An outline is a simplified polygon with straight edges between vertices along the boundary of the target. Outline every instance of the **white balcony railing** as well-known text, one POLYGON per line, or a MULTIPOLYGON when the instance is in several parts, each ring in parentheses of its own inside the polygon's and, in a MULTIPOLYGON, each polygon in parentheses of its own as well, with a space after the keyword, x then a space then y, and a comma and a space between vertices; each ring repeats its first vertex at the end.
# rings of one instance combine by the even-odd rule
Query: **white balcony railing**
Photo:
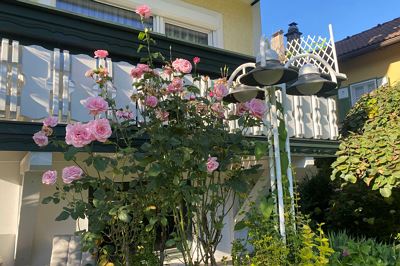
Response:
MULTIPOLYGON (((31 121, 39 121, 50 115, 58 115, 61 122, 66 124, 70 121, 87 121, 91 119, 81 102, 85 98, 98 94, 96 82, 85 77, 84 74, 87 70, 96 67, 96 60, 86 55, 70 55, 68 51, 59 49, 49 50, 39 46, 27 46, 19 45, 18 41, 10 41, 2 38, 0 52, 0 120, 31 121)), ((288 125, 288 132, 291 137, 325 139, 337 139, 338 133, 335 99, 330 98, 321 98, 314 96, 289 96, 288 125)), ((132 65, 125 62, 113 62, 108 58, 108 68, 113 79, 115 99, 118 107, 127 107, 136 112, 138 107, 129 99, 134 91, 132 87, 133 81, 130 72, 132 65)), ((248 135, 261 135, 266 134, 266 127, 256 127, 249 130, 248 135)), ((209 80, 201 82, 200 87, 203 94, 210 84, 209 80)), ((237 127, 236 123, 231 123, 232 130, 237 127)), ((280 91, 277 91, 277 99, 281 98, 280 91)))

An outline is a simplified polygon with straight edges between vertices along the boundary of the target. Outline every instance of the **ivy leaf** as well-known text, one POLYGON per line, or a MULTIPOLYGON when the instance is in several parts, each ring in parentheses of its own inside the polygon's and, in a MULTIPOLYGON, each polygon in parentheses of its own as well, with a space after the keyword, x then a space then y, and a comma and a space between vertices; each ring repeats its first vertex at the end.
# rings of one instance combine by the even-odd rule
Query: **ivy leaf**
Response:
POLYGON ((391 188, 387 187, 380 188, 380 193, 382 196, 387 198, 391 196, 392 192, 391 188))

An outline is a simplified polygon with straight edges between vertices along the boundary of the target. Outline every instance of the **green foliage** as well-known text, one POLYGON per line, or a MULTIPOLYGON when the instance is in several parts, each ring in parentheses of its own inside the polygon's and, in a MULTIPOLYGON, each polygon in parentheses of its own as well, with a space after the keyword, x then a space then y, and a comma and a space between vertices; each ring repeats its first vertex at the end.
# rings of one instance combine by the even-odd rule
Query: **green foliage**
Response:
POLYGON ((330 243, 335 251, 330 260, 330 265, 377 265, 381 266, 392 265, 400 265, 400 246, 382 244, 372 239, 360 238, 354 238, 350 237, 344 232, 339 232, 338 234, 329 234, 330 243))
POLYGON ((329 177, 332 170, 327 165, 331 161, 324 159, 324 161, 317 161, 320 169, 316 175, 305 179, 299 184, 300 204, 302 212, 310 216, 311 220, 317 223, 325 222, 327 229, 331 231, 346 230, 348 234, 355 236, 363 236, 375 238, 381 241, 392 241, 394 237, 400 230, 400 193, 400 189, 394 188, 391 198, 385 198, 380 195, 379 191, 373 191, 364 182, 359 182, 341 187, 338 181, 332 182, 329 177))
MULTIPOLYGON (((276 222, 275 205, 272 198, 268 198, 253 206, 253 207, 244 220, 236 225, 235 230, 240 230, 247 229, 247 239, 237 240, 234 242, 232 251, 233 265, 237 266, 246 265, 269 265, 273 266, 288 265, 325 265, 329 263, 329 258, 333 252, 329 245, 329 242, 322 229, 323 224, 319 224, 315 233, 308 224, 308 222, 299 212, 296 218, 296 229, 291 226, 287 226, 286 244, 284 243, 277 228, 276 222)), ((286 219, 291 219, 287 213, 286 219)))
POLYGON ((331 178, 335 179, 339 177, 343 185, 362 181, 373 190, 378 190, 383 197, 391 197, 393 187, 400 187, 400 84, 392 87, 382 87, 362 97, 358 103, 354 106, 345 119, 342 134, 344 138, 341 143, 337 152, 337 160, 331 165, 334 169, 331 178))

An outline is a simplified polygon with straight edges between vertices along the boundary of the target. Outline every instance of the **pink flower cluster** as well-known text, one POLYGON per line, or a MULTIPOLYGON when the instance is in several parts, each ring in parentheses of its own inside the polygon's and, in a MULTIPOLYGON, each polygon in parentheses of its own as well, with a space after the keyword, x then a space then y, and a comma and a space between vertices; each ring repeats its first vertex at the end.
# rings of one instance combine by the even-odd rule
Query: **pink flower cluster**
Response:
POLYGON ((217 117, 222 118, 222 119, 225 118, 225 111, 223 106, 220 102, 216 102, 211 105, 211 109, 217 117))
POLYGON ((131 72, 131 76, 134 78, 141 78, 144 73, 149 73, 153 71, 147 64, 137 64, 137 66, 132 69, 131 72))
POLYGON ((255 98, 250 101, 245 103, 240 103, 236 105, 236 115, 241 116, 248 112, 253 116, 256 118, 261 120, 267 110, 267 107, 265 101, 258 99, 255 98))
POLYGON ((188 60, 179 58, 172 62, 172 66, 174 70, 181 73, 186 74, 190 73, 192 69, 192 65, 188 60))
POLYGON ((200 64, 200 58, 198 57, 194 57, 193 60, 193 62, 196 66, 199 62, 200 64))
POLYGON ((108 52, 109 51, 103 50, 97 50, 94 52, 95 58, 99 58, 101 59, 105 58, 109 55, 108 52))
POLYGON ((89 114, 95 116, 99 114, 107 111, 109 107, 107 101, 105 101, 102 97, 98 96, 94 97, 89 97, 81 103, 89 110, 89 114))
POLYGON ((74 124, 68 124, 66 128, 66 135, 65 140, 67 144, 79 148, 83 147, 87 145, 96 140, 100 142, 106 142, 109 137, 111 136, 112 132, 110 124, 108 120, 104 118, 98 119, 93 120, 86 124, 81 124, 83 123, 78 122, 74 124))
POLYGON ((156 117, 156 118, 163 122, 164 122, 168 121, 169 117, 169 112, 165 111, 157 110, 155 111, 156 117))
POLYGON ((221 101, 224 97, 228 95, 229 92, 225 84, 221 82, 217 82, 214 84, 214 88, 212 92, 212 97, 214 97, 217 101, 221 101))
POLYGON ((132 112, 128 110, 119 110, 116 112, 116 116, 121 119, 128 120, 130 120, 134 118, 133 112, 132 112))
MULTIPOLYGON (((70 167, 65 167, 62 171, 62 178, 64 183, 69 184, 76 180, 81 179, 83 175, 83 170, 80 168, 76 166, 68 166, 70 167)), ((57 171, 53 170, 49 170, 45 172, 44 172, 42 176, 42 183, 48 185, 53 185, 56 183, 57 179, 57 171)))
POLYGON ((178 77, 175 77, 167 87, 167 92, 170 93, 174 93, 181 92, 183 87, 183 79, 178 77))
POLYGON ((48 145, 49 141, 48 138, 52 133, 53 132, 52 128, 58 125, 58 118, 54 116, 49 116, 43 120, 43 125, 41 131, 36 132, 33 136, 33 139, 36 144, 40 147, 44 147, 48 145))
POLYGON ((145 105, 149 107, 152 107, 153 108, 157 106, 158 102, 158 101, 157 97, 153 96, 147 96, 145 99, 145 105))
POLYGON ((148 18, 152 15, 150 7, 146 5, 141 5, 139 6, 135 9, 135 13, 136 13, 142 17, 143 18, 148 18))
POLYGON ((217 161, 217 157, 209 157, 206 164, 208 173, 212 173, 216 170, 217 170, 219 166, 219 162, 217 161))

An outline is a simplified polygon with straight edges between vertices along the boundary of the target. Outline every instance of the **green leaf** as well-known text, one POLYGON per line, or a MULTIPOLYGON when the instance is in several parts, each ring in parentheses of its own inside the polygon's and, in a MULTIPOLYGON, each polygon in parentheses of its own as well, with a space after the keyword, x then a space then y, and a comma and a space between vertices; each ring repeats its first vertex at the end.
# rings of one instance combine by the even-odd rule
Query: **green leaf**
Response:
POLYGON ((141 44, 138 46, 137 53, 140 53, 141 50, 146 47, 145 45, 141 44))
POLYGON ((96 190, 93 194, 94 198, 100 200, 104 200, 106 197, 106 192, 102 189, 100 188, 96 190))
POLYGON ((162 226, 166 227, 168 225, 168 221, 166 217, 162 217, 161 220, 161 222, 162 226))
POLYGON ((99 171, 103 171, 106 170, 107 166, 108 166, 108 162, 109 162, 107 158, 98 156, 94 157, 94 159, 93 164, 95 168, 99 171))
POLYGON ((146 35, 145 32, 140 32, 138 35, 138 39, 141 41, 143 41, 146 35))
POLYGON ((159 164, 157 163, 152 163, 150 167, 149 166, 148 175, 152 177, 158 176, 161 172, 161 168, 159 164))
POLYGON ((129 223, 131 220, 131 218, 127 211, 128 210, 122 209, 124 210, 120 210, 118 213, 118 219, 124 222, 129 223))
POLYGON ((386 198, 391 196, 392 192, 391 188, 387 187, 383 187, 382 189, 381 187, 379 191, 380 193, 383 197, 387 197, 386 198))
POLYGON ((254 149, 256 160, 260 160, 261 158, 267 154, 268 150, 268 144, 267 142, 263 142, 257 141, 255 144, 255 151, 254 149))
POLYGON ((70 161, 76 159, 75 155, 79 152, 79 148, 76 148, 72 146, 71 145, 65 153, 64 151, 64 158, 66 161, 70 161))
POLYGON ((50 196, 48 197, 47 197, 42 200, 42 204, 46 204, 50 203, 53 199, 53 198, 54 197, 50 196))
POLYGON ((245 224, 245 220, 244 222, 243 220, 235 224, 234 229, 235 231, 239 231, 247 227, 246 222, 245 224))
POLYGON ((170 240, 166 241, 165 245, 167 246, 165 247, 173 247, 176 243, 177 242, 173 239, 168 239, 170 240))
POLYGON ((54 219, 57 221, 62 221, 68 219, 70 215, 70 213, 64 210, 65 211, 63 211, 54 219))

